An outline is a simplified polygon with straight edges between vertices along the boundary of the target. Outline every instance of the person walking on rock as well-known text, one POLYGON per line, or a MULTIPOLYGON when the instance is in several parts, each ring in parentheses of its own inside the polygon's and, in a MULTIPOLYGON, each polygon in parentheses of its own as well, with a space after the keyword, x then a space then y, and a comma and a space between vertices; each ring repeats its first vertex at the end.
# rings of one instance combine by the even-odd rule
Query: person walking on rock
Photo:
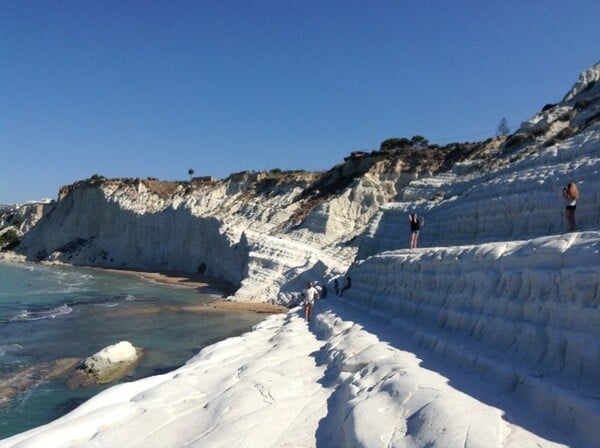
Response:
POLYGON ((411 232, 410 243, 410 248, 412 249, 417 247, 417 242, 420 230, 420 222, 418 218, 416 213, 411 213, 413 214, 409 214, 410 232, 411 232))
POLYGON ((307 284, 307 288, 303 292, 304 313, 306 321, 310 321, 311 313, 315 298, 319 299, 319 293, 314 287, 310 280, 307 284))
POLYGON ((565 215, 568 227, 568 231, 575 231, 575 216, 576 204, 579 194, 576 184, 571 180, 562 190, 563 197, 566 202, 566 206, 565 215))

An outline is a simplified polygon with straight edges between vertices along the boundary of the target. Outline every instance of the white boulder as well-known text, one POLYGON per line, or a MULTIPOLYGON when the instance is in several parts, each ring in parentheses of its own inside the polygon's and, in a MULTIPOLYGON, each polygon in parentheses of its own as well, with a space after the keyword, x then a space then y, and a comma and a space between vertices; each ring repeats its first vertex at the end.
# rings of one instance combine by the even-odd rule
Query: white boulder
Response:
POLYGON ((88 369, 94 371, 100 371, 115 364, 122 363, 129 363, 137 361, 138 357, 138 353, 135 347, 128 341, 121 341, 121 342, 108 346, 85 360, 83 365, 88 369))
POLYGON ((80 368, 69 378, 68 383, 70 387, 84 387, 95 384, 102 384, 114 381, 126 375, 133 367, 142 355, 142 350, 133 346, 129 341, 122 341, 106 347, 95 354, 85 359, 80 368))

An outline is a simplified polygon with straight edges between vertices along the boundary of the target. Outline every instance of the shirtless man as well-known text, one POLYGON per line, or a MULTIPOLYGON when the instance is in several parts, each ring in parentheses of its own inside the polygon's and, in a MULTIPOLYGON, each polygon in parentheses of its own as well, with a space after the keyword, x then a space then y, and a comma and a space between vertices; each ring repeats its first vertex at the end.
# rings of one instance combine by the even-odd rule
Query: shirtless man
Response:
POLYGON ((303 292, 303 297, 305 320, 310 322, 311 313, 315 298, 319 299, 319 293, 316 288, 315 289, 311 281, 307 282, 307 288, 303 292))

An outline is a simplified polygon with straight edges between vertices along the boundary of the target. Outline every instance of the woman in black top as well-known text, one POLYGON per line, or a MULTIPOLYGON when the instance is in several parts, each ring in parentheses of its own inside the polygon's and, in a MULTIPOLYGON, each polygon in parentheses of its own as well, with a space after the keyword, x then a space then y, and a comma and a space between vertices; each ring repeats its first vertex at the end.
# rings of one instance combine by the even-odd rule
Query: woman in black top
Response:
POLYGON ((416 213, 411 213, 413 214, 409 214, 410 229, 411 233, 410 244, 410 248, 412 249, 417 247, 417 241, 419 234, 420 228, 420 224, 416 213))

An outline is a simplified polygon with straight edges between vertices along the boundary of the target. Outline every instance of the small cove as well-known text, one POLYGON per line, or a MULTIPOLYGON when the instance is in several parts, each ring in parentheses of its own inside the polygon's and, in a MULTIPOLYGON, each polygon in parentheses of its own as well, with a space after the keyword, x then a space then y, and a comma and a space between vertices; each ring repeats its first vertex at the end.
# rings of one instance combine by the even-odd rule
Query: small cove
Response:
POLYGON ((46 423, 64 414, 97 393, 117 383, 84 389, 68 389, 62 377, 48 378, 46 374, 55 361, 73 357, 82 359, 109 345, 124 340, 144 349, 144 355, 138 364, 122 381, 129 381, 170 371, 182 365, 204 347, 215 342, 247 331, 265 317, 257 313, 213 311, 209 313, 189 311, 218 297, 189 288, 162 284, 124 273, 76 267, 61 267, 0 262, 0 439, 46 423))

